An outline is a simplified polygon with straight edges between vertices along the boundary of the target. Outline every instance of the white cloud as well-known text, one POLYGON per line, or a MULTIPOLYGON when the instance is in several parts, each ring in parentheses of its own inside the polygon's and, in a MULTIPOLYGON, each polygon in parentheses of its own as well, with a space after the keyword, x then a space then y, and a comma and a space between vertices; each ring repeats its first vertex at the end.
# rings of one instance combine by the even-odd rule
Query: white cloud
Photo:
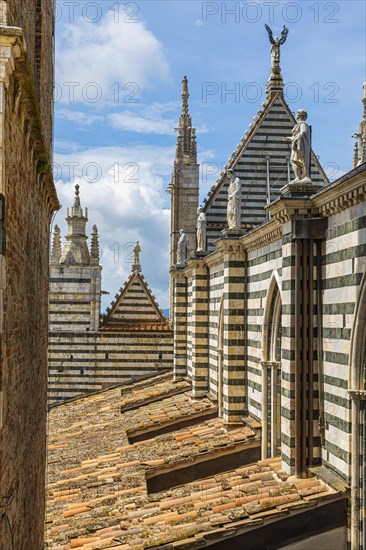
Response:
MULTIPOLYGON (((174 131, 178 124, 178 120, 181 112, 181 104, 178 102, 170 102, 165 104, 159 103, 153 103, 147 106, 138 105, 138 115, 131 111, 127 111, 109 114, 108 120, 111 126, 120 130, 148 134, 173 135, 174 131)), ((197 128, 197 133, 202 134, 209 131, 207 125, 203 125, 197 128)))
POLYGON ((90 126, 97 122, 103 122, 106 118, 102 115, 97 115, 84 112, 71 110, 63 108, 55 110, 56 118, 74 122, 74 124, 82 126, 90 126))
POLYGON ((87 96, 94 97, 95 90, 91 88, 87 94, 84 87, 91 83, 95 83, 101 89, 102 95, 101 99, 114 101, 116 90, 115 82, 120 84, 120 93, 129 94, 134 91, 130 88, 122 89, 128 83, 134 83, 135 91, 144 88, 153 87, 168 79, 168 66, 161 43, 157 39, 145 26, 142 22, 128 23, 122 19, 118 22, 114 21, 113 15, 110 11, 99 23, 91 25, 81 18, 75 23, 66 25, 60 34, 58 52, 56 71, 56 79, 59 101, 64 102, 70 102, 70 91, 73 87, 75 94, 75 101, 88 101, 87 96), (75 87, 64 83, 78 83, 75 87))
POLYGON ((103 147, 56 155, 55 160, 62 169, 65 183, 60 179, 57 183, 58 196, 63 207, 56 217, 55 223, 59 224, 63 235, 66 235, 65 208, 73 204, 74 187, 77 182, 80 186, 82 207, 88 207, 89 214, 88 233, 90 235, 92 224, 97 224, 99 230, 102 255, 101 262, 103 267, 102 278, 102 288, 110 292, 110 296, 104 297, 103 306, 108 305, 128 277, 131 267, 129 258, 132 243, 139 239, 142 249, 141 256, 143 271, 149 284, 163 309, 169 306, 169 257, 170 205, 169 197, 164 192, 169 181, 174 155, 174 148, 145 146, 131 148, 127 147, 103 147), (85 168, 92 162, 98 164, 100 178, 94 182, 85 181, 87 172, 85 168), (74 182, 67 181, 69 162, 76 163, 74 182), (120 182, 115 180, 116 171, 109 169, 117 164, 121 167, 120 182), (125 165, 131 166, 124 170, 125 165))
POLYGON ((166 119, 162 117, 156 117, 156 118, 142 115, 141 117, 132 112, 128 111, 126 112, 113 113, 108 117, 111 126, 120 130, 141 133, 167 135, 172 135, 177 124, 176 120, 172 118, 170 119, 166 119))

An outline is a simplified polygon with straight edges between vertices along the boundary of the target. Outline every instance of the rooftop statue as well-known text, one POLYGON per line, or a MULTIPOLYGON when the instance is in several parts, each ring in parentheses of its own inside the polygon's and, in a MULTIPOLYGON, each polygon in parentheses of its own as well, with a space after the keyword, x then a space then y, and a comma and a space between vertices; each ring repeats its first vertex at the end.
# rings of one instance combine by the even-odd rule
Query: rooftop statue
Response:
POLYGON ((295 176, 295 180, 291 183, 296 183, 300 182, 305 183, 311 183, 310 172, 311 144, 311 130, 306 121, 307 119, 307 113, 304 109, 299 109, 296 114, 297 123, 292 130, 292 134, 293 135, 282 139, 291 143, 291 155, 290 160, 295 176))
POLYGON ((141 248, 139 244, 139 241, 137 241, 134 246, 133 250, 134 256, 134 258, 132 266, 132 272, 139 272, 141 271, 140 256, 141 248))
POLYGON ((177 247, 177 264, 180 265, 184 264, 187 258, 188 250, 188 238, 186 234, 183 229, 180 229, 180 236, 177 247))
POLYGON ((206 238, 207 220, 204 211, 202 207, 198 207, 198 217, 196 226, 197 230, 197 252, 204 252, 206 249, 206 238))
POLYGON ((265 24, 265 27, 268 33, 271 46, 271 76, 273 76, 281 74, 280 65, 280 46, 284 44, 287 38, 288 32, 289 32, 288 27, 284 26, 281 34, 281 38, 276 37, 278 36, 273 37, 273 33, 269 26, 265 24))
POLYGON ((228 172, 229 181, 230 181, 228 192, 227 217, 227 223, 229 229, 241 229, 241 183, 239 178, 235 176, 234 172, 231 168, 226 172, 228 172))

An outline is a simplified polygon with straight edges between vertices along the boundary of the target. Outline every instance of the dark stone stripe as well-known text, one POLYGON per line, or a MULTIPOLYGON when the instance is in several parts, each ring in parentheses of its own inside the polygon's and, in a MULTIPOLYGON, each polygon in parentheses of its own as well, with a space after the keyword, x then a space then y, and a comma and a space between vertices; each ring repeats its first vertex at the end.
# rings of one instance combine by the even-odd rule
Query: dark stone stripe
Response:
POLYGON ((89 278, 84 278, 86 279, 80 278, 50 278, 49 281, 51 283, 91 283, 91 279, 89 278))
POLYGON ((323 281, 323 288, 326 289, 343 288, 349 286, 355 286, 359 285, 362 279, 363 273, 357 273, 353 274, 337 277, 327 279, 323 281))
POLYGON ((330 240, 337 237, 353 232, 357 231, 366 227, 366 216, 362 216, 362 217, 351 220, 341 225, 336 226, 327 230, 327 239, 330 240))
POLYGON ((330 363, 333 363, 343 365, 348 365, 349 359, 349 355, 345 353, 325 351, 324 354, 324 360, 330 363))
POLYGON ((351 302, 353 303, 347 303, 327 304, 323 304, 323 314, 333 315, 334 314, 341 314, 339 315, 348 314, 353 314, 354 312, 355 307, 355 303, 351 302))

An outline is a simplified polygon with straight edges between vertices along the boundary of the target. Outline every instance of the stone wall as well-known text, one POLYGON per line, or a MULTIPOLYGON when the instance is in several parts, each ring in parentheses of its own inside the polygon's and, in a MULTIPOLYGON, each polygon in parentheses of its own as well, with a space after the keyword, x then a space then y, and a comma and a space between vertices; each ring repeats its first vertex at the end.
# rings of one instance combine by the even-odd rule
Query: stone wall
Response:
POLYGON ((42 82, 47 84, 38 97, 34 81, 35 73, 31 68, 35 54, 35 30, 33 2, 17 3, 10 1, 6 7, 2 1, 0 7, 9 9, 9 22, 14 25, 23 24, 25 41, 20 30, 6 27, 6 13, 2 11, 2 25, 0 33, 1 57, 0 87, 3 100, 0 115, 1 142, 0 169, 0 192, 3 196, 4 221, 1 225, 1 236, 6 235, 6 244, 1 251, 0 287, 3 293, 0 303, 1 337, 0 397, 0 550, 15 548, 20 550, 41 549, 43 544, 46 452, 47 370, 47 321, 49 232, 52 212, 59 207, 49 165, 52 130, 52 104, 51 99, 52 81, 53 43, 51 37, 53 26, 53 3, 42 2, 44 21, 47 28, 38 52, 42 60, 42 82), (14 8, 22 9, 22 19, 14 17, 14 8))
POLYGON ((7 0, 7 14, 8 24, 22 29, 27 47, 27 63, 30 76, 33 82, 28 83, 32 91, 36 94, 38 101, 36 116, 40 118, 43 129, 42 136, 47 150, 51 153, 52 145, 53 119, 53 89, 54 67, 54 2, 47 0, 7 0))
POLYGON ((101 330, 93 333, 79 331, 74 333, 58 332, 50 332, 49 353, 49 404, 57 403, 77 396, 117 385, 122 385, 129 381, 154 375, 172 369, 173 357, 173 335, 171 330, 166 330, 156 327, 156 329, 137 331, 121 330, 117 332, 101 330))

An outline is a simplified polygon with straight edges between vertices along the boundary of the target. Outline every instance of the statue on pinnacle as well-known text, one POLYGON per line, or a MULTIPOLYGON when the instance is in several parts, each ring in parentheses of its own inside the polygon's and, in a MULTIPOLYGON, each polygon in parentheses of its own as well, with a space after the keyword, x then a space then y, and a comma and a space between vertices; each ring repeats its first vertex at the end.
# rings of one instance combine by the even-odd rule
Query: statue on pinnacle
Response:
POLYGON ((281 74, 280 63, 280 46, 284 44, 286 40, 289 31, 286 26, 283 27, 281 35, 281 38, 276 37, 278 36, 273 37, 273 33, 269 26, 266 23, 265 27, 268 33, 269 38, 271 45, 271 76, 273 76, 281 74))

